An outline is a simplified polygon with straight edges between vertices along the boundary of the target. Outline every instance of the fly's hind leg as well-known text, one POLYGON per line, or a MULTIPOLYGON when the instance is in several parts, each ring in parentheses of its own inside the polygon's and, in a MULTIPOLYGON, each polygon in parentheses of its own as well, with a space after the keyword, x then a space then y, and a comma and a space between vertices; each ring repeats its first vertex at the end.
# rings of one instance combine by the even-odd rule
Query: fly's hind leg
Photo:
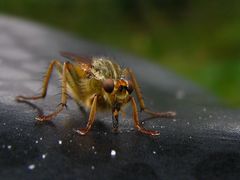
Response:
POLYGON ((24 96, 20 95, 16 97, 16 100, 20 100, 18 101, 25 100, 35 100, 45 98, 45 97, 47 93, 48 84, 53 70, 53 67, 56 66, 58 70, 59 69, 62 69, 62 64, 57 60, 53 60, 50 64, 46 73, 43 80, 42 87, 42 91, 40 95, 34 96, 24 96))
POLYGON ((57 70, 62 73, 62 81, 61 98, 61 102, 58 106, 56 110, 52 113, 47 115, 42 115, 38 117, 35 118, 40 121, 51 120, 59 113, 66 107, 67 98, 66 79, 67 63, 65 63, 62 65, 59 61, 55 60, 53 60, 50 64, 46 73, 46 75, 43 81, 42 91, 41 95, 36 96, 32 96, 26 97, 28 96, 18 96, 15 98, 19 101, 24 100, 35 100, 40 99, 45 97, 47 93, 48 84, 53 70, 53 67, 56 66, 57 70))
POLYGON ((147 108, 146 108, 143 98, 140 87, 139 86, 136 79, 134 74, 132 70, 128 68, 127 71, 132 81, 133 85, 133 87, 136 92, 137 97, 140 104, 140 108, 142 112, 143 111, 153 116, 157 117, 172 118, 176 116, 176 112, 169 111, 167 112, 154 112, 150 110, 147 108))

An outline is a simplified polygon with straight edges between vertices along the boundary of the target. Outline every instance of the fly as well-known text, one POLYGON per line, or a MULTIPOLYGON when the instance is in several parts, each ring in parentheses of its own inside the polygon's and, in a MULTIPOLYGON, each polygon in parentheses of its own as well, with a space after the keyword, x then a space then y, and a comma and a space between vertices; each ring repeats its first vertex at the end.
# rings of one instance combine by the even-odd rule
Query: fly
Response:
POLYGON ((46 75, 43 81, 41 94, 37 96, 23 96, 21 95, 16 97, 17 100, 36 100, 46 97, 48 84, 54 67, 57 71, 61 78, 61 102, 54 112, 36 117, 37 121, 50 121, 55 117, 66 107, 69 94, 77 103, 82 105, 85 109, 89 111, 89 115, 87 124, 85 128, 80 128, 75 131, 81 135, 85 135, 91 128, 95 120, 96 111, 112 111, 113 130, 118 131, 118 119, 119 113, 123 112, 123 107, 130 102, 133 112, 133 119, 135 128, 142 133, 149 135, 160 135, 159 131, 145 129, 140 123, 138 114, 137 105, 135 99, 131 94, 135 91, 137 99, 140 105, 140 110, 155 117, 171 118, 175 116, 176 112, 154 112, 146 108, 141 91, 133 71, 129 68, 122 69, 118 64, 112 62, 109 58, 103 57, 98 57, 86 58, 67 52, 62 52, 61 55, 66 58, 72 61, 72 62, 67 61, 62 64, 59 60, 53 60, 50 64, 46 73, 46 75))

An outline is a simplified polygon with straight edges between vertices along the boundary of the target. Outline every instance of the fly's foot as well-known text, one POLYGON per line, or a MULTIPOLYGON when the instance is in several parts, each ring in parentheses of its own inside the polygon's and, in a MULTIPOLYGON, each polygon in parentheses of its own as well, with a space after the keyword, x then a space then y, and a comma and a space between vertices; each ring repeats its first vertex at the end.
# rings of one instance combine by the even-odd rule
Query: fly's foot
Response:
POLYGON ((170 118, 174 118, 176 116, 176 112, 169 111, 167 112, 158 112, 156 113, 157 117, 170 118))
POLYGON ((176 112, 171 111, 165 112, 154 112, 146 108, 147 109, 142 109, 143 112, 144 110, 144 112, 149 114, 153 116, 154 117, 169 118, 174 118, 176 116, 176 112))
POLYGON ((78 130, 74 129, 74 133, 75 132, 81 135, 86 135, 89 130, 86 128, 82 128, 80 129, 76 129, 78 130))
POLYGON ((142 127, 138 126, 137 129, 138 131, 142 133, 147 135, 156 136, 160 135, 160 132, 158 131, 152 130, 148 130, 142 127))
POLYGON ((151 135, 152 136, 156 136, 160 135, 160 132, 159 131, 149 130, 144 129, 140 129, 139 131, 144 134, 151 135))
POLYGON ((53 118, 51 118, 47 116, 42 115, 40 116, 35 117, 36 120, 41 122, 46 121, 48 121, 52 119, 53 118))
POLYGON ((18 96, 17 97, 16 95, 15 100, 19 102, 24 101, 24 97, 20 95, 18 96))

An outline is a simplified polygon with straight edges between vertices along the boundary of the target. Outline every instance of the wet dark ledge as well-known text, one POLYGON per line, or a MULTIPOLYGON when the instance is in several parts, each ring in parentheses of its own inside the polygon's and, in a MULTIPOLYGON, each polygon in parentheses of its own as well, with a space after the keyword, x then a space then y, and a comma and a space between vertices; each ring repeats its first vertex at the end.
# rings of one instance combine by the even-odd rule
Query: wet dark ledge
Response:
MULTIPOLYGON (((47 28, 37 24, 10 17, 0 16, 0 178, 6 179, 148 179, 238 179, 240 175, 240 110, 233 110, 221 107, 216 99, 190 82, 161 67, 149 63, 144 59, 136 57, 108 48, 85 41, 56 30, 47 28), (59 102, 59 88, 58 78, 53 78, 49 87, 48 97, 44 100, 37 101, 32 104, 14 102, 15 95, 36 93, 40 89, 42 76, 52 58, 60 58, 59 53, 62 50, 74 52, 82 54, 113 56, 119 64, 130 67, 134 70, 141 85, 145 98, 146 103, 151 109, 161 111, 172 110, 178 113, 176 119, 154 119, 144 122, 145 127, 162 131, 161 135, 156 137, 149 137, 132 130, 133 126, 130 109, 125 120, 120 122, 121 133, 117 134, 111 133, 111 114, 99 114, 92 130, 85 136, 79 136, 72 131, 73 128, 83 127, 87 120, 72 100, 68 103, 68 110, 61 114, 50 123, 36 123, 34 117, 41 111, 47 112, 53 110, 59 102), (112 149, 116 152, 116 156, 111 156, 112 149)), ((140 120, 147 119, 143 113, 140 120)))

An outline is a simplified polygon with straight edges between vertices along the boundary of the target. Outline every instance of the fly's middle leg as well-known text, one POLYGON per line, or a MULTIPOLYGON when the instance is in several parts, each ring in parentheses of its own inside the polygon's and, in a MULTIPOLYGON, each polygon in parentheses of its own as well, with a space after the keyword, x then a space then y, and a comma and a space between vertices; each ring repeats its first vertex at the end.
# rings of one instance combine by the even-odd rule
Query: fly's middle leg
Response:
POLYGON ((91 106, 88 120, 87 124, 85 128, 81 128, 74 131, 81 135, 86 135, 91 128, 95 120, 96 113, 97 103, 97 97, 99 96, 95 95, 92 102, 91 106))
POLYGON ((141 125, 139 121, 138 113, 137 110, 137 106, 135 101, 133 97, 130 98, 130 99, 132 106, 133 111, 133 115, 134 125, 137 130, 142 133, 149 135, 155 136, 160 134, 160 132, 158 131, 150 130, 146 129, 143 127, 141 125))

